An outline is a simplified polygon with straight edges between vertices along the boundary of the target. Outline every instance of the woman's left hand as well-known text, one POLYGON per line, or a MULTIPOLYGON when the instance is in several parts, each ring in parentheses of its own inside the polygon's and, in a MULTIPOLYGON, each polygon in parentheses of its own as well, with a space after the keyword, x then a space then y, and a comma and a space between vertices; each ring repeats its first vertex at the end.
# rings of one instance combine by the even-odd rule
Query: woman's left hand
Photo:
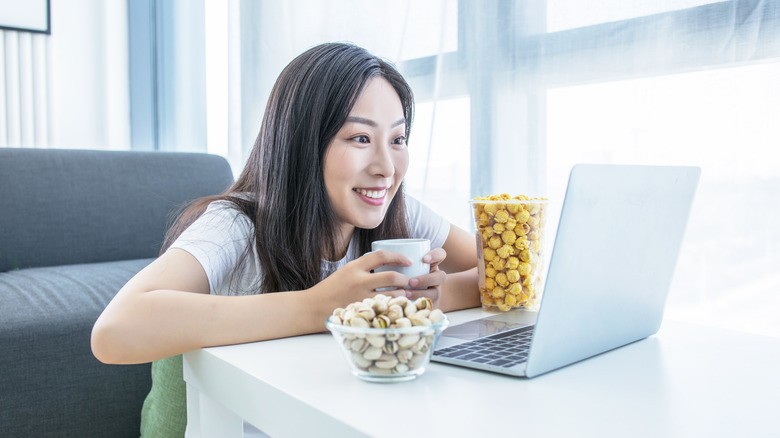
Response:
POLYGON ((409 287, 415 289, 407 289, 406 292, 407 297, 413 300, 422 297, 427 297, 433 302, 434 307, 438 307, 438 302, 441 296, 441 288, 447 277, 446 273, 438 268, 440 263, 445 260, 447 254, 445 250, 441 248, 435 248, 424 257, 423 261, 430 264, 430 272, 424 275, 413 277, 409 282, 409 287))

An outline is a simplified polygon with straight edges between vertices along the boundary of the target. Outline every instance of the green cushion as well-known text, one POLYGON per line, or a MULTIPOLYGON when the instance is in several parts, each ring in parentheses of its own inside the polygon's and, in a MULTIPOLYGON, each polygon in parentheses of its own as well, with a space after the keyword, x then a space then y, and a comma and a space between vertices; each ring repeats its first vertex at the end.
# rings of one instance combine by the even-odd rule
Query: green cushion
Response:
POLYGON ((151 367, 152 379, 152 388, 144 402, 141 415, 141 436, 151 438, 184 437, 187 419, 186 410, 186 385, 183 379, 183 369, 182 354, 153 362, 151 367))

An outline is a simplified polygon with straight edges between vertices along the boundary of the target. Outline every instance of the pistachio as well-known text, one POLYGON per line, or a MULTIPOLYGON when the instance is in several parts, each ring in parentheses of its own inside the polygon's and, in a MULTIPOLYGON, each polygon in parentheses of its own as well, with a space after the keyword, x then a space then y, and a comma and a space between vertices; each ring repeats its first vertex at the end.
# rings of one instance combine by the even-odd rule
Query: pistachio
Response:
POLYGON ((417 312, 417 307, 411 302, 410 302, 405 305, 404 310, 404 316, 409 317, 413 315, 417 312))
POLYGON ((374 366, 378 368, 387 369, 391 369, 395 367, 399 362, 395 355, 384 353, 379 359, 374 362, 374 366))
POLYGON ((410 368, 406 365, 402 363, 399 363, 393 368, 393 372, 399 374, 401 374, 407 372, 409 369, 410 368))
POLYGON ((412 325, 411 321, 407 318, 401 318, 395 321, 395 326, 398 328, 407 328, 412 326, 412 325))
POLYGON ((428 318, 431 312, 431 310, 429 309, 418 309, 416 313, 415 312, 415 316, 420 317, 428 318))
POLYGON ((401 350, 397 352, 397 357, 401 363, 406 363, 412 358, 414 354, 411 350, 405 349, 406 350, 401 350))
POLYGON ((405 306, 408 301, 408 299, 404 296, 398 296, 400 297, 395 297, 389 300, 388 305, 388 307, 395 305, 398 305, 402 307, 405 306))
POLYGON ((414 354, 410 360, 406 362, 406 365, 411 369, 415 369, 419 367, 425 362, 426 358, 427 358, 425 354, 414 354))
POLYGON ((412 326, 428 326, 432 325, 431 321, 427 318, 416 314, 409 317, 410 323, 411 321, 412 326))
POLYGON ((401 336, 400 333, 394 331, 392 332, 388 332, 386 335, 386 340, 389 341, 396 341, 401 338, 399 337, 401 336))
POLYGON ((403 336, 398 340, 398 344, 401 349, 408 348, 412 347, 419 342, 420 338, 418 334, 408 334, 403 336))
POLYGON ((381 348, 384 346, 385 342, 385 337, 382 335, 367 335, 366 339, 369 344, 373 347, 381 348))
POLYGON ((369 308, 364 308, 360 310, 357 314, 360 315, 366 319, 366 321, 370 321, 376 317, 376 314, 372 308, 368 307, 369 308))
POLYGON ((341 318, 339 316, 335 315, 331 315, 329 318, 329 321, 334 324, 343 324, 343 322, 341 318))
POLYGON ((351 341, 349 347, 352 351, 357 352, 361 352, 365 350, 366 347, 367 349, 368 343, 364 340, 366 339, 353 339, 355 340, 351 341))
POLYGON ((399 346, 397 342, 388 342, 383 346, 383 350, 385 353, 394 354, 399 351, 399 346))
POLYGON ((414 303, 417 309, 421 310, 424 309, 430 310, 434 308, 432 302, 429 298, 425 297, 419 297, 414 303))
POLYGON ((363 357, 368 360, 375 360, 380 358, 383 353, 382 349, 378 347, 370 346, 362 353, 363 357))
POLYGON ((368 320, 361 314, 355 314, 353 317, 348 320, 350 326, 355 327, 366 328, 370 327, 368 320))
POLYGON ((375 374, 390 374, 392 373, 392 369, 388 368, 380 368, 376 366, 370 366, 368 369, 369 372, 375 374))
POLYGON ((388 318, 390 319, 391 323, 399 319, 404 317, 403 308, 397 304, 392 305, 388 306, 387 313, 388 318))
POLYGON ((381 315, 387 312, 388 306, 386 301, 380 301, 375 301, 372 305, 371 307, 377 315, 381 315))
POLYGON ((372 361, 365 358, 361 354, 354 352, 353 352, 352 356, 352 360, 354 364, 360 368, 365 369, 372 365, 372 361))
POLYGON ((386 328, 390 326, 391 324, 390 318, 386 315, 378 315, 373 319, 372 323, 372 327, 377 328, 386 328))
POLYGON ((433 309, 428 317, 430 319, 433 324, 437 324, 444 320, 444 313, 439 309, 433 309))
POLYGON ((426 339, 420 339, 412 348, 411 346, 411 351, 414 353, 418 353, 422 354, 427 352, 429 348, 429 344, 426 339))

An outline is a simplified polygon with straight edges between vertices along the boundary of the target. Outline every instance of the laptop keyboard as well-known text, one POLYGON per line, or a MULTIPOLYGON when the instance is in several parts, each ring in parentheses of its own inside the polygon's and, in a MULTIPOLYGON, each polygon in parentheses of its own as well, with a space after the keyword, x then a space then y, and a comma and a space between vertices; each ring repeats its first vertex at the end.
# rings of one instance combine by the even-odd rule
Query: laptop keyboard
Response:
POLYGON ((433 355, 471 362, 482 363, 507 368, 526 361, 533 333, 533 326, 527 326, 493 336, 481 338, 438 350, 433 355))

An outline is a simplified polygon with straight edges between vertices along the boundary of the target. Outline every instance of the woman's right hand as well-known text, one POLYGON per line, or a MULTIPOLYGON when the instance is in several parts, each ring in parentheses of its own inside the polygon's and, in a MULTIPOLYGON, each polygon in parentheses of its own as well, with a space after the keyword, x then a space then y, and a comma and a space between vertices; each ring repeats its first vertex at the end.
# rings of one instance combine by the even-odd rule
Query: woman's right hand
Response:
POLYGON ((413 263, 407 257, 397 253, 381 250, 368 253, 348 263, 323 280, 311 289, 311 291, 328 295, 324 302, 330 302, 334 309, 338 307, 344 307, 353 302, 361 301, 366 298, 374 296, 379 288, 394 288, 380 293, 390 296, 405 296, 409 278, 402 274, 394 271, 376 272, 371 272, 384 265, 409 266, 413 263))

